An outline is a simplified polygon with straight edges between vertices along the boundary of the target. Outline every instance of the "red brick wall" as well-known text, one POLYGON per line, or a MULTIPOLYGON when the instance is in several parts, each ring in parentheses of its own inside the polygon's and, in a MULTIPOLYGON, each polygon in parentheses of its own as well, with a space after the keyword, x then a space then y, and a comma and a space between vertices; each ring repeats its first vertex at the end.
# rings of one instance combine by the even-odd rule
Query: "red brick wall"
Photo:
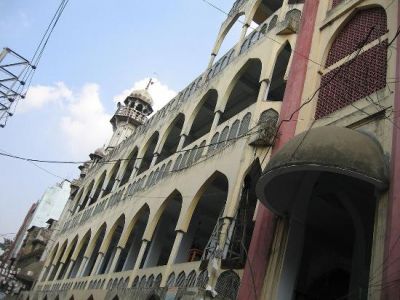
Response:
MULTIPOLYGON (((340 109, 385 87, 386 83, 387 59, 387 39, 376 46, 362 53, 355 58, 344 63, 322 76, 321 80, 321 84, 315 117, 317 119, 324 117, 340 109)), ((355 53, 364 42, 372 27, 373 29, 366 44, 372 42, 386 33, 387 23, 385 10, 381 8, 373 8, 358 12, 340 32, 332 45, 327 58, 326 65, 328 67, 353 53, 355 53)))
POLYGON ((366 44, 373 41, 386 33, 387 29, 387 22, 385 10, 382 8, 372 8, 374 9, 369 9, 358 12, 343 29, 342 29, 333 43, 329 52, 326 62, 326 67, 330 66, 357 50, 360 44, 364 42, 365 39, 368 35, 372 27, 374 27, 366 44))

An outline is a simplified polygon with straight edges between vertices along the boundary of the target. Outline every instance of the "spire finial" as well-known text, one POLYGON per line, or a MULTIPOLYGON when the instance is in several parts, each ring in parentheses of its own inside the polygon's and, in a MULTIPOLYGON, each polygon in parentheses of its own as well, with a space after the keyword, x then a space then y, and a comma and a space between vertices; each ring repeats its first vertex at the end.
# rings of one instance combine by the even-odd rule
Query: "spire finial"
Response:
POLYGON ((148 90, 150 86, 150 85, 154 84, 154 82, 152 78, 150 78, 148 83, 145 89, 146 90, 148 90))

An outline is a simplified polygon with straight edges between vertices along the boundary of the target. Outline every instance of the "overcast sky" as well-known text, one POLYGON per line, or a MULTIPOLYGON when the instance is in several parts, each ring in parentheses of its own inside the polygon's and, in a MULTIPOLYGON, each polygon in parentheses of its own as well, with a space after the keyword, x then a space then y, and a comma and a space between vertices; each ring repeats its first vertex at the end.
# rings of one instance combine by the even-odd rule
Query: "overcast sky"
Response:
MULTIPOLYGON (((143 88, 149 77, 156 77, 156 82, 150 90, 155 101, 155 108, 159 109, 178 92, 204 71, 220 26, 226 16, 201 0, 150 1, 126 0, 114 1, 70 0, 45 51, 32 83, 28 96, 18 107, 15 115, 0 132, 0 150, 26 157, 57 160, 87 160, 89 152, 107 143, 112 131, 109 121, 116 108, 116 101, 120 100, 134 88, 143 88)), ((21 161, 0 157, 0 214, 0 235, 17 232, 29 207, 41 197, 46 188, 61 180, 31 164, 21 161)), ((30 59, 61 0, 0 0, 0 48, 7 47, 30 59)), ((39 165, 63 178, 72 179, 78 175, 77 166, 44 164, 39 165)), ((216 5, 228 12, 234 0, 212 0, 216 5)), ((238 25, 224 47, 225 51, 231 46, 238 33, 238 25)))

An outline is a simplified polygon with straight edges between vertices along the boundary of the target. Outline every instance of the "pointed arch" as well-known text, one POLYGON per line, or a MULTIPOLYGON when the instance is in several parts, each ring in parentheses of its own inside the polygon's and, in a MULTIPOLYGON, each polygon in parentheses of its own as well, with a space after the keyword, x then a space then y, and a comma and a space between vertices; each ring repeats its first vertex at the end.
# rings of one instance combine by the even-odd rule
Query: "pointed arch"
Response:
POLYGON ((112 169, 110 175, 107 185, 103 193, 103 196, 105 196, 109 194, 112 191, 115 184, 117 177, 116 179, 120 166, 121 162, 122 161, 118 160, 112 169))
POLYGON ((97 183, 96 187, 95 192, 89 204, 89 206, 97 202, 98 199, 100 194, 103 187, 107 172, 108 171, 104 171, 100 177, 97 183))
POLYGON ((176 234, 176 227, 178 219, 180 215, 182 204, 182 196, 180 192, 175 189, 163 203, 155 214, 151 222, 146 230, 146 236, 148 236, 151 241, 148 250, 147 254, 142 263, 145 268, 149 267, 165 265, 168 261, 172 249, 176 234))
POLYGON ((190 118, 189 122, 191 122, 189 131, 188 135, 185 140, 184 146, 185 146, 202 137, 210 131, 214 118, 214 113, 215 109, 218 99, 218 94, 215 89, 211 89, 205 94, 197 106, 194 110, 190 118))
POLYGON ((257 102, 260 86, 260 78, 262 67, 262 62, 258 59, 249 59, 240 70, 234 77, 227 91, 229 96, 225 104, 221 104, 224 108, 219 123, 220 124, 224 122, 245 109, 251 105, 257 102))
POLYGON ((387 67, 388 62, 387 57, 387 50, 388 40, 383 38, 387 31, 387 18, 385 9, 380 6, 368 6, 357 10, 344 21, 335 34, 328 49, 326 56, 326 63, 327 71, 321 78, 320 88, 315 115, 315 119, 319 119, 327 116, 337 111, 386 87, 387 67), (361 46, 368 49, 362 52, 359 51, 361 46))
POLYGON ((80 188, 80 190, 77 194, 74 199, 75 203, 73 208, 71 212, 72 215, 76 213, 79 207, 80 201, 81 198, 85 190, 84 188, 80 188))
POLYGON ((89 229, 81 240, 78 245, 74 251, 74 254, 71 259, 74 260, 74 264, 71 270, 70 274, 67 274, 67 278, 75 278, 77 275, 79 269, 83 260, 84 256, 85 253, 89 244, 91 236, 91 229, 89 229))
POLYGON ((85 257, 88 257, 87 265, 86 265, 85 269, 82 274, 84 276, 90 275, 92 273, 94 266, 96 260, 100 249, 104 239, 107 227, 107 224, 104 222, 97 231, 96 233, 92 239, 85 253, 85 257))
POLYGON ((122 186, 128 182, 134 170, 135 165, 138 153, 138 149, 135 145, 135 147, 131 152, 128 157, 128 162, 125 167, 124 173, 121 180, 120 186, 122 186))
POLYGON ((223 173, 216 171, 206 180, 197 192, 186 211, 185 216, 180 226, 186 232, 179 248, 175 261, 175 263, 181 263, 191 261, 199 261, 211 236, 219 218, 223 213, 228 194, 229 184, 228 178, 223 173))
POLYGON ((179 113, 172 122, 164 134, 164 136, 161 141, 161 144, 163 144, 162 150, 157 158, 157 163, 160 162, 169 157, 176 152, 178 145, 180 141, 182 131, 185 120, 185 116, 183 113, 179 113))
POLYGON ((283 99, 286 87, 286 83, 288 75, 289 63, 291 56, 292 52, 292 48, 289 42, 287 41, 278 53, 272 75, 268 93, 267 100, 272 101, 282 101, 283 99))
POLYGON ((56 263, 54 264, 55 268, 54 266, 52 273, 49 276, 48 282, 54 280, 59 267, 60 267, 61 261, 63 257, 68 244, 68 239, 66 239, 60 248, 57 254, 55 259, 56 263))
POLYGON ((63 264, 61 270, 57 279, 62 279, 66 276, 68 277, 69 274, 65 274, 68 269, 70 262, 71 264, 71 259, 79 239, 79 235, 76 235, 72 241, 67 248, 61 261, 63 264))
POLYGON ((150 207, 145 203, 129 223, 120 240, 119 245, 123 249, 119 258, 119 260, 116 266, 116 272, 132 270, 136 262, 137 257, 139 253, 143 237, 144 232, 147 225, 150 213, 150 207))
POLYGON ((118 244, 125 226, 125 216, 123 213, 117 220, 114 224, 109 232, 105 241, 102 246, 100 251, 104 253, 104 258, 101 265, 99 269, 99 274, 104 274, 109 272, 110 270, 113 259, 118 246, 118 244))
POLYGON ((152 135, 149 139, 141 152, 143 153, 141 160, 141 163, 138 171, 138 175, 149 169, 153 159, 155 150, 158 142, 159 136, 159 132, 157 131, 152 134, 152 135))
POLYGON ((86 206, 90 198, 90 195, 92 191, 95 181, 93 179, 88 186, 86 190, 86 193, 84 199, 81 204, 79 208, 79 211, 82 211, 85 207, 86 209, 86 206))

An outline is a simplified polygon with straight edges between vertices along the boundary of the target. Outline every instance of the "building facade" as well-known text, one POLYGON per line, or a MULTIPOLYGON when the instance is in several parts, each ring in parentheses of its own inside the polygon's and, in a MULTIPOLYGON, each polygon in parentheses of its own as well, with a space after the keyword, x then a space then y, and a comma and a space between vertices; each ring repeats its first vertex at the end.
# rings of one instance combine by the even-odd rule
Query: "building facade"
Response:
POLYGON ((33 290, 21 299, 354 299, 398 299, 397 275, 400 268, 396 255, 400 225, 397 215, 400 190, 398 158, 400 138, 398 130, 400 64, 398 58, 399 3, 391 0, 237 0, 220 30, 206 70, 163 108, 152 116, 152 100, 147 90, 134 91, 118 108, 111 121, 115 132, 107 147, 91 154, 88 162, 81 166, 81 177, 73 182, 71 195, 60 221, 59 230, 45 260, 45 266, 33 290), (241 37, 236 45, 223 56, 218 53, 224 39, 234 23, 243 22, 241 37))

